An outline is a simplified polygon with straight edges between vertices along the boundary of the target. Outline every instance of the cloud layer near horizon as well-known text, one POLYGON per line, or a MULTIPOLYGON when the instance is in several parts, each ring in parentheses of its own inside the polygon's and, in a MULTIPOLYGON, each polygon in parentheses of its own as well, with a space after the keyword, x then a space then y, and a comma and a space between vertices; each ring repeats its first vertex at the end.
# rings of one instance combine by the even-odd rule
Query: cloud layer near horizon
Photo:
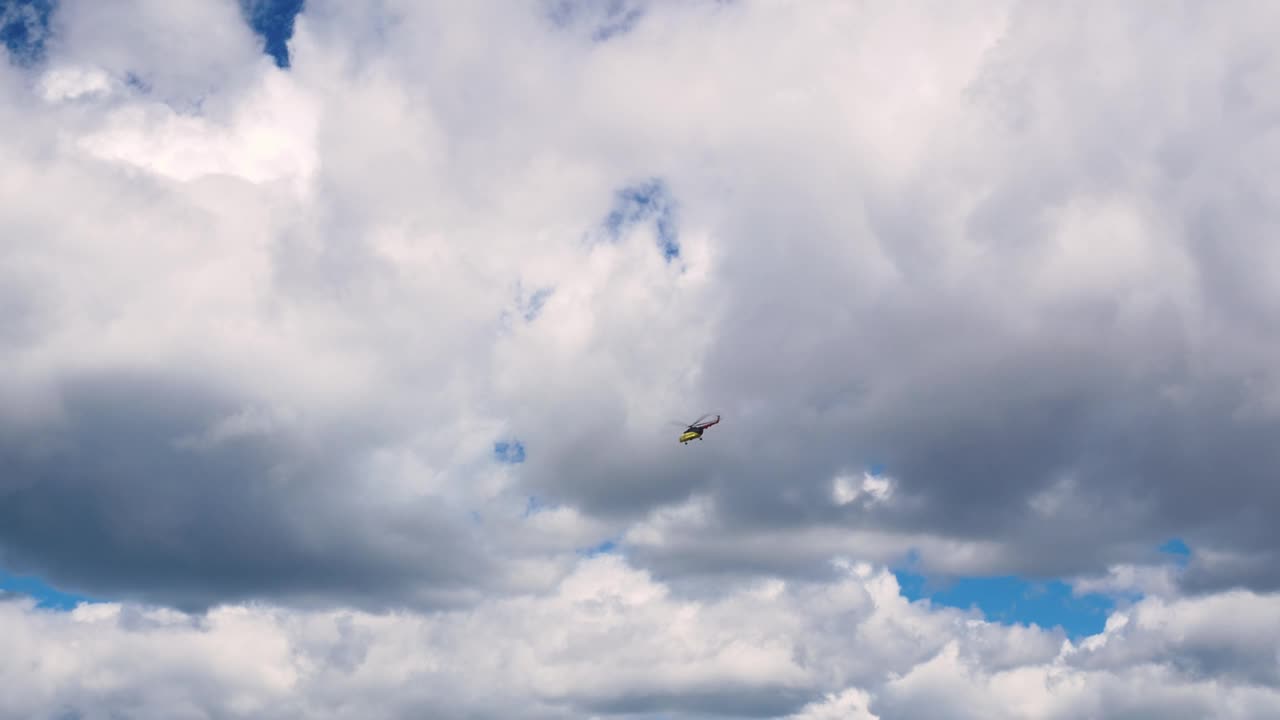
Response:
MULTIPOLYGON (((586 549, 612 540, 626 559, 593 582, 605 590, 642 572, 712 608, 739 601, 753 584, 779 578, 818 588, 849 582, 836 559, 884 566, 912 559, 926 573, 1070 578, 1109 592, 1147 591, 1190 613, 1242 600, 1265 615, 1279 586, 1277 431, 1275 228, 1280 11, 1269 3, 1184 3, 1161 11, 1089 1, 1064 8, 1003 0, 876 8, 839 2, 351 3, 312 0, 297 20, 288 69, 276 67, 234 3, 62 2, 55 7, 40 62, 0 67, 0 359, 0 566, 122 603, 124 616, 158 605, 263 623, 284 650, 307 640, 288 625, 347 611, 375 627, 374 646, 443 612, 562 600, 586 549), (702 444, 679 448, 672 423, 712 411, 725 417, 702 444), (1196 549, 1185 572, 1166 574, 1155 547, 1177 535, 1196 549), (524 462, 494 456, 495 444, 518 442, 524 462)), ((931 692, 1011 699, 1015 683, 982 656, 962 671, 946 649, 953 615, 901 606, 939 641, 886 675, 824 680, 746 650, 721 673, 709 640, 684 661, 712 674, 688 685, 679 661, 665 680, 632 677, 589 697, 594 680, 568 672, 498 698, 479 681, 454 707, 501 714, 504 703, 544 697, 548 713, 670 709, 783 715, 872 700, 886 717, 910 717, 931 692)), ((1069 690, 1025 700, 1031 717, 1130 708, 1120 682, 1141 675, 1178 698, 1211 691, 1196 684, 1256 660, 1268 670, 1220 698, 1245 717, 1276 687, 1275 658, 1231 635, 1199 671, 1129 649, 1101 652, 1099 665, 1070 664, 1069 690)), ((1050 650, 1012 663, 1034 679, 1067 661, 1047 635, 979 624, 1002 644, 1050 650)), ((756 609, 804 617, 816 595, 786 592, 756 609)), ((5 606, 9 625, 67 627, 76 620, 5 606)), ((660 604, 618 621, 637 634, 681 609, 660 604)), ((451 654, 485 643, 450 614, 451 654)), ((223 699, 233 681, 201 664, 189 670, 223 699)), ((893 645, 845 640, 823 664, 893 645)), ((128 628, 102 630, 107 654, 138 640, 128 628)), ((544 642, 539 624, 512 627, 513 644, 544 642)), ((1148 649, 1170 641, 1159 625, 1131 643, 1148 649)), ((570 602, 555 610, 570 625, 585 611, 570 602)), ((108 702, 50 694, 30 703, 108 702)), ((306 689, 286 680, 251 697, 306 689)), ((776 637, 828 632, 779 625, 776 637)), ((155 680, 144 667, 119 687, 155 680)), ((640 653, 675 652, 670 637, 640 653)))
POLYGON ((1087 716, 1264 717, 1280 702, 1275 656, 1280 610, 1276 597, 1239 591, 1195 600, 1147 599, 1112 617, 1105 631, 1077 645, 1039 627, 990 625, 968 613, 904 601, 890 573, 847 567, 836 582, 817 584, 765 582, 702 601, 680 597, 615 556, 585 560, 550 593, 482 602, 472 610, 429 615, 326 611, 287 611, 258 606, 224 607, 198 619, 171 611, 91 604, 68 613, 39 611, 17 602, 0 602, 0 626, 13 649, 0 663, 11 689, 0 703, 5 715, 34 716, 56 705, 87 708, 86 718, 124 714, 133 717, 416 717, 428 706, 433 717, 579 717, 624 714, 637 717, 708 716, 868 719, 875 717, 1074 717, 1087 716))
POLYGON ((1103 633, 1073 645, 1058 632, 985 623, 972 614, 904 601, 891 574, 847 567, 836 582, 817 584, 766 582, 706 600, 683 598, 615 556, 585 560, 549 594, 484 601, 472 610, 429 615, 286 611, 258 606, 226 607, 196 618, 165 610, 88 604, 68 614, 33 611, 28 604, 0 603, 0 626, 13 649, 0 663, 12 689, 0 701, 5 715, 34 716, 59 705, 85 709, 85 717, 128 717, 407 718, 429 711, 438 718, 575 718, 625 714, 630 717, 928 718, 1073 718, 1082 716, 1263 718, 1280 702, 1275 654, 1280 607, 1275 596, 1236 591, 1205 599, 1148 599, 1114 616, 1103 633))

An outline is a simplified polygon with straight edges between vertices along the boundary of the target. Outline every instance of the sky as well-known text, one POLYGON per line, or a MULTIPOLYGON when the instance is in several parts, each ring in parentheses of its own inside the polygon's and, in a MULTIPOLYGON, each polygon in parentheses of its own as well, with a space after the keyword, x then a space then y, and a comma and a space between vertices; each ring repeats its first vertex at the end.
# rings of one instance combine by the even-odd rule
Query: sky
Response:
POLYGON ((665 718, 1265 718, 1280 704, 1280 444, 1280 288, 1274 230, 1280 217, 1280 6, 1270 2, 1058 3, 1010 0, 868 3, 839 0, 377 0, 0 0, 0 619, 0 716, 44 718, 665 718), (700 441, 679 445, 680 426, 710 412, 723 417, 700 441))

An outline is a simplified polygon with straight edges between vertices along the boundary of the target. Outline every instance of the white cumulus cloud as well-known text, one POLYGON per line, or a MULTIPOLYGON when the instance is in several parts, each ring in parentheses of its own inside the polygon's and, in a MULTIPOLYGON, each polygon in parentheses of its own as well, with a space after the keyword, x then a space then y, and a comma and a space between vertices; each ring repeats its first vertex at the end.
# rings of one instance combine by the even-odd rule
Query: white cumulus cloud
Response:
POLYGON ((290 40, 290 68, 277 68, 235 1, 60 0, 44 32, 33 9, 20 18, 42 33, 43 55, 0 68, 0 567, 108 601, 60 614, 9 601, 1 605, 0 714, 154 717, 577 717, 608 716, 902 717, 1263 716, 1276 699, 1277 451, 1276 250, 1280 12, 1272 2, 1184 3, 1164 9, 1093 1, 1061 6, 1003 0, 924 5, 741 1, 308 1, 290 40), (1118 597, 1103 633, 1073 643, 1059 630, 998 625, 970 613, 906 602, 887 569, 910 559, 923 574, 1066 577, 1077 591, 1118 597), (724 417, 701 442, 678 446, 678 426, 708 411, 724 417), (1176 571, 1155 549, 1175 536, 1194 551, 1176 571))

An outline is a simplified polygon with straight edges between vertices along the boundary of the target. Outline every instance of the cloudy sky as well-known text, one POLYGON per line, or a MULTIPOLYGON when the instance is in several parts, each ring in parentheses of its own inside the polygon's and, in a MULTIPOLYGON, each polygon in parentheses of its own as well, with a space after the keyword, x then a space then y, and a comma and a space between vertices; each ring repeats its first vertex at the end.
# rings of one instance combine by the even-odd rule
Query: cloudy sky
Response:
POLYGON ((0 718, 793 718, 1264 718, 1280 706, 1280 245, 1280 4, 1264 0, 1145 2, 754 0, 0 0, 0 567, 0 718), (678 445, 679 426, 711 411, 724 417, 701 442, 678 445))

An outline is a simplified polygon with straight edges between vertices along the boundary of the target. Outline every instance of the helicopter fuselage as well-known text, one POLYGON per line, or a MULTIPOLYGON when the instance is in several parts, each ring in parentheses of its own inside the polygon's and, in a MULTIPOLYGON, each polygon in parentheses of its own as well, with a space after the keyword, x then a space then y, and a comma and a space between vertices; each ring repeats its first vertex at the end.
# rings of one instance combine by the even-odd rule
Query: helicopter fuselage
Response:
POLYGON ((720 416, 717 414, 713 420, 705 420, 709 414, 698 421, 688 426, 679 438, 679 443, 684 444, 694 439, 702 440, 702 436, 706 429, 720 422, 720 416))

